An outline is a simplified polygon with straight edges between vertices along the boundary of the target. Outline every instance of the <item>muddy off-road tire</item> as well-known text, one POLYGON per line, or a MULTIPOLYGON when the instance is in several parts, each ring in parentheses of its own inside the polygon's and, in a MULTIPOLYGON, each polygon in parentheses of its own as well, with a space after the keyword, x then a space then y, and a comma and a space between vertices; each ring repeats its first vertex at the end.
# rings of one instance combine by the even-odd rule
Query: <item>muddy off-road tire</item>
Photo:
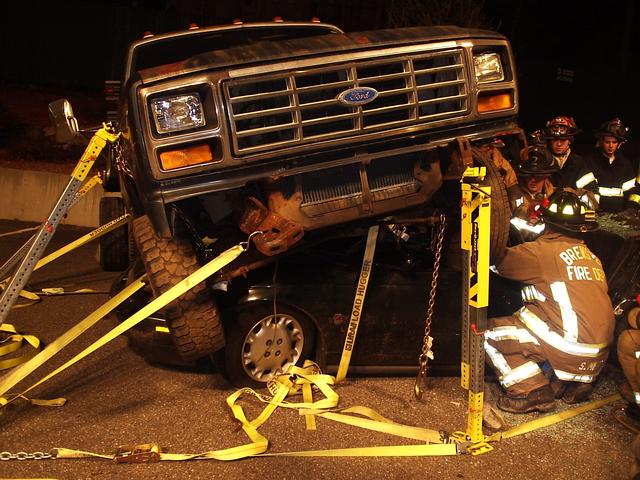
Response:
MULTIPOLYGON (((186 360, 195 360, 208 355, 224 347, 224 333, 218 308, 205 283, 201 282, 169 305, 163 311, 178 352, 186 360)), ((157 236, 148 217, 142 216, 134 220, 132 225, 136 245, 148 276, 151 288, 156 297, 165 292, 199 268, 194 250, 189 241, 176 235, 172 238, 166 239, 157 236)))
MULTIPOLYGON (((125 270, 129 263, 128 225, 125 224, 99 238, 99 259, 101 267, 105 271, 112 271, 116 272, 125 270)), ((100 225, 103 225, 125 214, 125 208, 122 198, 115 196, 107 196, 100 199, 99 210, 99 217, 100 225)))
POLYGON ((504 256, 509 236, 509 232, 511 212, 506 189, 505 184, 498 170, 489 156, 482 153, 474 147, 473 152, 474 165, 479 166, 485 166, 487 170, 485 178, 480 184, 491 187, 490 256, 490 260, 492 264, 497 264, 504 256))

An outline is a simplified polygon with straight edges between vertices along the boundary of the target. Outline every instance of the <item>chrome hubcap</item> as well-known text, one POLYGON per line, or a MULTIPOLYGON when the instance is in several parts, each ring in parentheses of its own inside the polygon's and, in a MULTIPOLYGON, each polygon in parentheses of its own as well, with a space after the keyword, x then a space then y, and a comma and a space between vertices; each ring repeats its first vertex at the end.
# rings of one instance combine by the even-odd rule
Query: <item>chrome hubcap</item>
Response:
POLYGON ((304 338, 301 325, 295 318, 287 314, 278 313, 274 320, 274 315, 267 316, 257 322, 253 328, 247 335, 244 342, 242 354, 242 364, 247 375, 255 381, 266 382, 276 374, 285 371, 290 365, 295 364, 301 355, 304 344, 304 338))

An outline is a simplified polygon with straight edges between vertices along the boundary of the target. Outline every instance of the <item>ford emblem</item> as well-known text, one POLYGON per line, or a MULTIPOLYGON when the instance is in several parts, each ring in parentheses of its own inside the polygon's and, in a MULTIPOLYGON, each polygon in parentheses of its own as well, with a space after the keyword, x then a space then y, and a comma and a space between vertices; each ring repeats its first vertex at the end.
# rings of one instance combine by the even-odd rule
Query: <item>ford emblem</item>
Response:
POLYGON ((352 106, 364 105, 374 100, 378 95, 378 91, 370 87, 357 87, 342 92, 336 97, 339 102, 345 105, 352 106))

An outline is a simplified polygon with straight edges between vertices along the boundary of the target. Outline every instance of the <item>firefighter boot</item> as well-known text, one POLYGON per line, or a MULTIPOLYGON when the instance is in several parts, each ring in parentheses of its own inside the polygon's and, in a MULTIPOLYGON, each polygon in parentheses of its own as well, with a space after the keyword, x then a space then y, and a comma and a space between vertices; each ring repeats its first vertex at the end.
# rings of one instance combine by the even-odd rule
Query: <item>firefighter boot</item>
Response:
POLYGON ((570 382, 566 389, 562 398, 563 401, 568 404, 573 404, 583 402, 589 399, 593 390, 593 385, 590 383, 570 382))
POLYGON ((558 379, 554 375, 550 382, 550 386, 552 391, 554 395, 554 398, 559 399, 563 398, 568 386, 569 382, 563 381, 558 379))
POLYGON ((555 406, 554 401, 554 394, 549 385, 532 391, 525 395, 505 395, 499 398, 497 405, 501 410, 512 413, 525 413, 537 411, 542 412, 547 412, 553 410, 555 406))

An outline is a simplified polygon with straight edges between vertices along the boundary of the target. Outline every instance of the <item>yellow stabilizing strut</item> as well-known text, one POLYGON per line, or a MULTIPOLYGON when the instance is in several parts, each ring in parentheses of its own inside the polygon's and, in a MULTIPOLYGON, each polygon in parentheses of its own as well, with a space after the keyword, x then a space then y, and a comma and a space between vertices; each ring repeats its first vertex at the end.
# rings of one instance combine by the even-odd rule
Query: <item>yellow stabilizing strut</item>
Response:
POLYGON ((473 167, 466 170, 462 178, 461 231, 461 247, 463 251, 463 269, 462 302, 463 306, 462 329, 461 386, 468 390, 468 411, 466 431, 464 435, 472 444, 471 453, 481 453, 493 448, 486 443, 482 430, 482 419, 484 384, 484 340, 482 332, 486 329, 488 300, 490 217, 490 187, 477 185, 477 181, 483 179, 487 170, 483 167, 473 167))
POLYGON ((94 134, 73 171, 67 185, 47 218, 42 224, 36 234, 29 248, 8 285, 0 296, 0 326, 3 324, 17 298, 29 279, 36 264, 43 254, 64 215, 67 213, 83 183, 101 151, 106 146, 107 142, 114 143, 118 138, 119 134, 115 134, 107 123, 94 134))

